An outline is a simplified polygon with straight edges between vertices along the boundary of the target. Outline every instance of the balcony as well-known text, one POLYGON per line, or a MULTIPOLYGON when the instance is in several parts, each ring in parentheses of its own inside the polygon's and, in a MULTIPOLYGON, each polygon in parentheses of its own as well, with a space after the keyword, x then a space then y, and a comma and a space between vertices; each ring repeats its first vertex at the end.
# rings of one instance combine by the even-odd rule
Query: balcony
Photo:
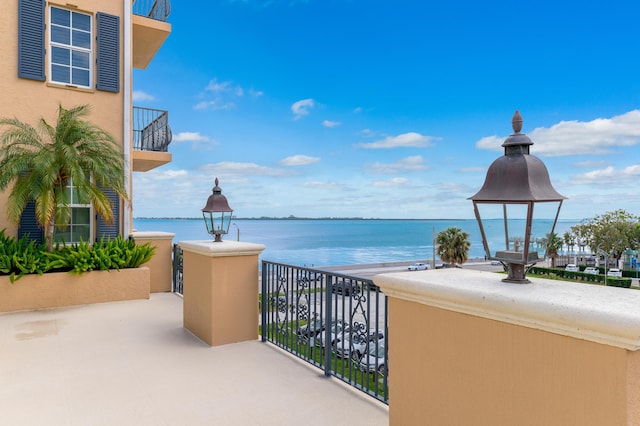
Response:
POLYGON ((182 298, 170 293, 158 293, 145 300, 22 312, 0 315, 0 376, 4 385, 0 388, 3 424, 194 424, 263 424, 296 425, 301 423, 320 424, 388 425, 388 408, 356 390, 343 386, 340 381, 323 377, 317 370, 299 362, 272 345, 254 341, 210 348, 183 328, 182 298))
POLYGON ((138 171, 145 172, 168 163, 172 161, 172 156, 168 151, 168 147, 172 139, 172 135, 168 118, 168 111, 137 107, 133 107, 133 171, 138 171))
POLYGON ((171 25, 166 22, 171 10, 170 0, 134 0, 132 11, 133 37, 133 67, 141 69, 145 69, 151 61, 171 32, 171 25))

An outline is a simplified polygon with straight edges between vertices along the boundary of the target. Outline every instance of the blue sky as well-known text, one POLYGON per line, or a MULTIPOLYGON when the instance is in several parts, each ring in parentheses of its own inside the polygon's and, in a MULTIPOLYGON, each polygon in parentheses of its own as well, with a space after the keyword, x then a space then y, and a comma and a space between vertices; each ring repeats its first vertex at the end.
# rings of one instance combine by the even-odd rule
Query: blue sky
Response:
POLYGON ((637 2, 614 0, 596 5, 574 1, 429 2, 416 0, 197 0, 172 2, 172 33, 147 69, 134 71, 134 105, 168 110, 174 139, 170 146, 173 162, 148 173, 134 173, 134 216, 199 217, 216 177, 238 217, 278 216, 396 218, 473 218, 472 203, 466 199, 481 187, 488 166, 504 152, 500 145, 511 132, 511 117, 517 108, 524 118, 523 130, 534 142, 530 152, 545 161, 555 189, 566 197, 560 219, 582 219, 620 208, 640 215, 640 60, 637 24, 640 8, 637 2))

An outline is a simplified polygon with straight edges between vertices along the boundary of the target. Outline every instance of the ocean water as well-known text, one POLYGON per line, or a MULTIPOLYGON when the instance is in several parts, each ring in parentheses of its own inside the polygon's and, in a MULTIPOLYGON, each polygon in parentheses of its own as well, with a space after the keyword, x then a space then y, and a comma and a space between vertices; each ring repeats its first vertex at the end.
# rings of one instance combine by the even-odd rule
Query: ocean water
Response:
MULTIPOLYGON (((439 232, 453 226, 459 227, 470 234, 470 258, 485 258, 478 223, 473 220, 246 220, 234 220, 224 240, 236 240, 239 232, 240 241, 264 244, 266 248, 259 258, 264 260, 301 266, 327 266, 378 263, 384 262, 430 260, 434 255, 433 238, 439 232)), ((134 228, 139 231, 162 231, 176 234, 174 242, 211 239, 207 233, 202 219, 134 219, 134 228)), ((498 220, 485 229, 489 241, 502 238, 502 221, 498 220)), ((578 222, 574 221, 557 221, 556 234, 561 235, 578 222)), ((533 226, 534 237, 537 229, 550 221, 540 221, 533 226)))

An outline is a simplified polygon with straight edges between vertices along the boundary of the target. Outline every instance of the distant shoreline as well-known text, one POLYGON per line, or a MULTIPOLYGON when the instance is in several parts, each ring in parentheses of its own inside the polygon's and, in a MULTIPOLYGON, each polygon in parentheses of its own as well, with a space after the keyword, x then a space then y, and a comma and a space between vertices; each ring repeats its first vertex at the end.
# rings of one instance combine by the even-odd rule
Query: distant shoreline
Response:
MULTIPOLYGON (((452 219, 442 218, 428 219, 424 218, 420 219, 414 218, 374 218, 352 217, 293 217, 235 217, 231 220, 257 221, 262 220, 289 220, 293 221, 298 220, 315 220, 319 221, 324 220, 345 221, 349 220, 374 221, 475 221, 475 218, 450 218, 452 219)), ((200 217, 134 217, 133 220, 197 220, 199 221, 204 220, 200 217)), ((578 222, 581 220, 573 219, 558 219, 559 222, 565 221, 574 222, 578 222)))

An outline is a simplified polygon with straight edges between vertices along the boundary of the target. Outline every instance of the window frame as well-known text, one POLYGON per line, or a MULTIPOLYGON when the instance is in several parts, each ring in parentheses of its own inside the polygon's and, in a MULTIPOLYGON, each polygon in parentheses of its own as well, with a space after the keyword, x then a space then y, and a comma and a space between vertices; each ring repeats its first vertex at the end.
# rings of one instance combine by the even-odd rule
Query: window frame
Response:
MULTIPOLYGON (((71 241, 64 241, 64 245, 70 245, 82 242, 80 241, 91 244, 93 239, 95 224, 93 206, 91 203, 85 204, 74 202, 73 192, 76 187, 70 178, 66 189, 70 191, 70 202, 67 206, 71 209, 71 213, 68 225, 66 231, 58 231, 58 224, 54 224, 54 230, 53 239, 54 243, 63 243, 63 241, 59 241, 56 236, 57 232, 64 233, 69 233, 71 237, 71 241), (78 238, 77 241, 73 236, 73 213, 74 209, 89 209, 89 234, 86 240, 78 238)), ((87 225, 85 224, 76 224, 79 225, 87 225)))
POLYGON ((48 20, 47 43, 48 61, 47 65, 48 71, 48 82, 52 84, 57 84, 75 88, 92 89, 94 83, 95 61, 94 49, 95 47, 95 31, 96 31, 93 14, 54 5, 48 6, 48 20), (68 44, 53 41, 53 34, 54 27, 58 28, 60 27, 68 29, 71 35, 75 31, 81 31, 89 34, 89 47, 87 48, 72 45, 73 41, 71 38, 68 44), (70 13, 70 19, 69 28, 52 22, 54 9, 61 10, 70 13), (69 51, 69 64, 60 64, 54 63, 54 57, 53 53, 55 48, 65 49, 69 51), (54 79, 53 65, 67 67, 69 71, 69 82, 59 81, 54 79), (73 69, 88 71, 88 85, 73 83, 73 69), (73 18, 74 14, 87 16, 89 24, 89 31, 79 28, 74 28, 73 18), (88 68, 73 65, 73 52, 88 54, 88 68))

